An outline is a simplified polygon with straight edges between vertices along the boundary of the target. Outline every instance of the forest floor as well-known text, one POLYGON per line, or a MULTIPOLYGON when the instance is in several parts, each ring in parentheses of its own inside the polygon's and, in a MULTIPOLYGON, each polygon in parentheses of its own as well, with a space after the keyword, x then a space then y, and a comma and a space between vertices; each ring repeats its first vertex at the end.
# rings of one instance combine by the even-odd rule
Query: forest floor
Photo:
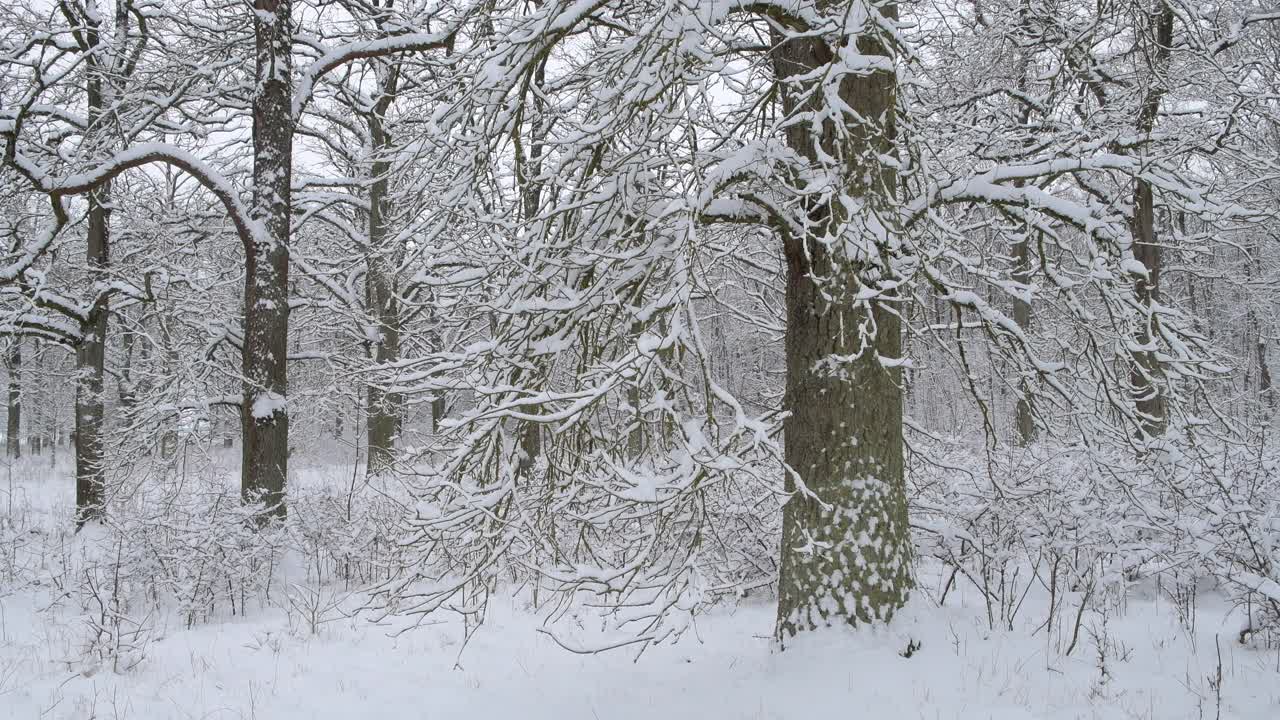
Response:
MULTIPOLYGON (((50 603, 57 589, 0 580, 0 718, 204 719, 399 718, 559 720, 817 718, 925 719, 1226 718, 1273 720, 1280 716, 1280 651, 1239 645, 1240 620, 1208 591, 1199 598, 1190 632, 1169 599, 1137 588, 1107 613, 1085 612, 1072 655, 1063 653, 1073 633, 1073 604, 1049 632, 1030 598, 1010 629, 992 629, 979 595, 958 586, 942 608, 930 601, 940 585, 927 577, 911 607, 887 630, 821 633, 778 654, 769 640, 774 613, 768 600, 757 599, 708 612, 678 644, 584 656, 568 652, 540 629, 542 621, 521 599, 496 604, 485 625, 465 645, 462 622, 443 616, 408 631, 409 619, 377 624, 330 609, 314 627, 295 607, 261 608, 247 615, 187 627, 177 616, 150 615, 146 641, 120 659, 129 669, 112 670, 109 663, 84 662, 85 616, 73 603, 50 603), (904 658, 909 642, 921 646, 904 658)), ((71 500, 70 480, 16 481, 24 511, 66 517, 53 507, 71 500)), ((557 634, 591 642, 591 617, 583 611, 558 622, 557 634)), ((320 588, 321 604, 359 606, 361 596, 320 588)), ((96 542, 91 533, 82 533, 75 542, 96 542)))

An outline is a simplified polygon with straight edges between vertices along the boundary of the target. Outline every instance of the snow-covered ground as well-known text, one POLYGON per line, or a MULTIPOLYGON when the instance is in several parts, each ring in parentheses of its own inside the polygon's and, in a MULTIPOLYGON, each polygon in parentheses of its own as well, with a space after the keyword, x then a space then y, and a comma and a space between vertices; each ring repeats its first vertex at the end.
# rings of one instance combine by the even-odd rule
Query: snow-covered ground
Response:
MULTIPOLYGON (((1194 633, 1187 631, 1169 600, 1148 589, 1135 589, 1106 614, 1085 613, 1073 655, 1064 656, 1079 595, 1072 593, 1054 631, 1036 630, 1045 618, 1030 597, 1012 629, 991 630, 978 596, 960 585, 940 608, 932 602, 940 583, 926 574, 910 610, 888 630, 826 633, 777 653, 768 638, 774 621, 769 599, 755 598, 705 614, 679 644, 646 649, 580 656, 563 650, 545 633, 525 597, 496 603, 486 624, 465 646, 462 622, 445 615, 404 633, 408 619, 376 624, 331 608, 315 627, 289 602, 189 627, 175 615, 149 618, 149 638, 120 664, 137 664, 126 670, 82 661, 85 619, 72 603, 52 603, 59 589, 25 584, 0 584, 0 718, 468 718, 576 719, 863 718, 891 719, 1136 718, 1280 718, 1280 652, 1239 644, 1239 620, 1209 592, 1200 597, 1194 633), (909 641, 922 646, 904 658, 909 641)), ((25 512, 61 514, 57 502, 71 499, 63 483, 15 481, 25 512)), ((556 632, 585 643, 593 638, 591 614, 584 610, 558 622, 556 632)), ((358 606, 361 596, 326 587, 319 591, 320 605, 358 606)), ((94 543, 93 533, 84 533, 75 542, 94 543)))

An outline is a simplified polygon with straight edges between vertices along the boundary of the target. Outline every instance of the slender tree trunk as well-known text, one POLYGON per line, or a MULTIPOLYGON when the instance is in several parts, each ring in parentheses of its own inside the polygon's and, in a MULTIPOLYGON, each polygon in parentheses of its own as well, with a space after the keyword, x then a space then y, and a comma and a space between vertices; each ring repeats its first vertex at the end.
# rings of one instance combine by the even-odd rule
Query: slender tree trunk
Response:
POLYGON ((247 501, 263 500, 270 516, 284 518, 288 454, 287 361, 289 262, 293 128, 292 115, 291 0, 255 0, 256 82, 253 108, 254 182, 253 214, 265 233, 254 234, 246 250, 244 346, 241 353, 244 383, 242 414, 242 493, 247 501))
MULTIPOLYGON (((1019 385, 1019 395, 1015 410, 1015 425, 1018 443, 1023 446, 1029 446, 1034 440, 1036 428, 1034 423, 1033 394, 1029 379, 1024 378, 1019 385)), ((1031 227, 1013 247, 1014 266, 1013 281, 1029 287, 1032 276, 1031 243, 1031 227)), ((1025 332, 1030 332, 1033 317, 1031 301, 1016 297, 1013 303, 1014 322, 1025 332)), ((1023 0, 1019 6, 1019 29, 1023 37, 1032 37, 1036 31, 1030 24, 1030 0, 1023 0)), ((1020 91, 1026 92, 1031 78, 1032 68, 1032 55, 1029 51, 1021 56, 1021 70, 1018 85, 1020 91)), ((1024 126, 1030 122, 1032 110, 1027 106, 1021 114, 1024 126)))
POLYGON ((1274 395, 1272 391, 1272 379, 1268 363, 1267 342, 1260 325, 1257 330, 1256 341, 1257 360, 1260 369, 1259 386, 1259 394, 1264 406, 1264 412, 1268 420, 1274 408, 1274 395))
POLYGON ((121 407, 127 411, 133 409, 136 403, 137 394, 133 379, 135 332, 124 327, 120 333, 122 344, 122 358, 120 366, 118 384, 118 393, 121 407))
MULTIPOLYGON (((527 140, 528 154, 519 151, 516 158, 516 179, 521 195, 521 220, 528 223, 537 216, 541 202, 543 183, 541 178, 545 139, 549 126, 545 113, 545 102, 540 90, 545 84, 545 74, 546 58, 535 68, 532 85, 539 90, 532 95, 535 118, 527 140)), ((517 476, 525 480, 532 479, 538 460, 543 448, 542 423, 517 420, 520 453, 517 468, 517 476)))
POLYGON ((1138 347, 1131 375, 1131 381, 1142 434, 1147 437, 1163 436, 1167 426, 1167 408, 1162 383, 1163 373, 1154 349, 1155 335, 1159 321, 1153 310, 1160 297, 1161 249, 1157 243, 1154 227, 1154 205, 1150 183, 1142 179, 1137 179, 1134 199, 1134 234, 1133 255, 1146 269, 1146 276, 1135 278, 1136 292, 1143 311, 1135 339, 1138 347))
MULTIPOLYGON (((1267 344, 1261 318, 1251 307, 1246 313, 1245 321, 1247 342, 1253 345, 1254 361, 1258 367, 1257 397, 1258 401, 1258 408, 1262 415, 1263 420, 1269 422, 1274 405, 1272 389, 1272 379, 1268 364, 1267 344)), ((1246 387, 1249 379, 1246 375, 1246 387)), ((1253 279, 1252 271, 1249 280, 1253 279)))
MULTIPOLYGON (((1019 388, 1019 396, 1015 410, 1015 424, 1019 445, 1029 446, 1035 437, 1035 428, 1032 403, 1032 396, 1028 381, 1024 379, 1019 388)), ((1031 268, 1029 244, 1030 236, 1024 236, 1013 248, 1015 267, 1013 275, 1014 280, 1025 285, 1030 283, 1031 275, 1031 268)), ((1013 302, 1013 320, 1025 333, 1030 331, 1032 320, 1032 310, 1031 303, 1021 298, 1015 298, 1013 302)))
POLYGON ((446 413, 446 400, 442 393, 432 399, 431 406, 432 432, 439 433, 441 429, 441 422, 444 418, 446 413))
POLYGON ((631 407, 633 415, 631 428, 628 435, 628 456, 633 459, 637 459, 643 454, 645 437, 643 413, 640 411, 641 397, 640 389, 638 384, 633 384, 627 388, 628 402, 631 407))
MULTIPOLYGON (((161 341, 165 349, 164 368, 165 375, 172 378, 172 389, 179 398, 183 396, 183 388, 178 379, 177 371, 178 365, 178 355, 175 339, 170 331, 170 319, 164 316, 160 316, 157 323, 160 330, 161 341)), ((160 437, 160 454, 162 459, 167 460, 173 459, 177 452, 179 440, 179 428, 183 420, 180 412, 166 427, 160 437)))
MULTIPOLYGON (((1253 308, 1253 303, 1250 299, 1246 320, 1251 339, 1254 345, 1255 359, 1259 369, 1258 398, 1264 421, 1269 423, 1274 410, 1275 402, 1268 359, 1268 348, 1265 329, 1263 320, 1253 308)), ((1260 242, 1255 242, 1249 247, 1248 270, 1247 277, 1250 287, 1263 276, 1263 270, 1261 256, 1263 249, 1260 242)))
POLYGON ((22 360, 20 339, 15 337, 8 358, 8 370, 9 374, 8 391, 8 403, 6 449, 7 456, 12 459, 21 458, 21 374, 22 360))
MULTIPOLYGON (((640 409, 643 399, 642 399, 639 376, 634 381, 629 383, 626 390, 627 400, 631 413, 631 425, 628 435, 628 457, 634 460, 639 459, 644 450, 646 438, 644 416, 640 409)), ((637 324, 633 324, 628 334, 628 338, 633 342, 637 340, 641 331, 637 324)), ((720 373, 716 376, 726 377, 726 373, 720 373)))
MULTIPOLYGON (((1131 372, 1131 380, 1141 434, 1147 438, 1162 436, 1167 428, 1167 401, 1163 384, 1164 373, 1155 353, 1155 337, 1159 330, 1159 319, 1154 310, 1160 299, 1161 251, 1156 235, 1153 191, 1149 181, 1139 176, 1135 181, 1132 228, 1133 240, 1132 250, 1134 258, 1145 267, 1145 276, 1135 277, 1136 294, 1143 309, 1135 339, 1137 347, 1131 372)), ((1138 120, 1138 131, 1149 135, 1153 130, 1165 89, 1163 85, 1173 40, 1174 13, 1171 7, 1161 0, 1154 30, 1156 46, 1152 54, 1150 86, 1145 95, 1138 120)))
MULTIPOLYGON (((867 218, 832 215, 831 204, 814 205, 809 212, 816 229, 806 238, 783 235, 787 274, 786 384, 785 461, 812 495, 800 491, 795 475, 787 474, 786 485, 792 495, 784 506, 777 626, 779 640, 823 626, 885 622, 905 603, 912 586, 912 549, 907 516, 903 454, 903 397, 900 368, 880 361, 901 357, 901 325, 896 311, 874 302, 869 311, 850 302, 860 287, 877 284, 879 271, 872 262, 832 254, 830 246, 812 239, 833 232, 861 234, 854 242, 865 241, 875 223, 867 218), (872 346, 863 348, 859 329, 873 329, 872 346), (833 355, 845 358, 832 368, 833 355)), ((844 159, 846 193, 866 200, 864 212, 878 212, 881 223, 895 216, 895 173, 877 158, 891 153, 895 134, 896 79, 889 72, 845 76, 839 96, 860 118, 838 129, 830 119, 819 126, 799 122, 788 127, 785 140, 792 149, 816 163, 820 154, 844 159)), ((823 75, 821 68, 833 61, 832 50, 819 38, 807 37, 776 42, 772 62, 778 79, 823 75)), ((790 83, 783 85, 782 104, 787 114, 818 110, 822 94, 790 83)), ((875 37, 860 37, 856 47, 861 54, 888 56, 892 52, 875 37)), ((880 12, 896 18, 896 7, 886 4, 880 12)))

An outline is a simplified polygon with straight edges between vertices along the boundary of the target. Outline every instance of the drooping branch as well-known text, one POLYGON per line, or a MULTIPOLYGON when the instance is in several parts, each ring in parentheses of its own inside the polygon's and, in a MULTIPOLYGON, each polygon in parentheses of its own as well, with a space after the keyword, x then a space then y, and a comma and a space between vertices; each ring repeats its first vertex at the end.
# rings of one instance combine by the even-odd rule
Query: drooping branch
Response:
POLYGON ((292 106, 292 118, 296 121, 312 98, 316 84, 328 73, 346 64, 363 59, 374 59, 400 53, 421 52, 452 48, 458 31, 458 24, 447 31, 435 33, 408 33, 365 41, 348 43, 328 51, 301 72, 295 88, 292 106))
MULTIPOLYGON (((248 247, 254 238, 262 235, 263 231, 253 219, 232 185, 226 178, 190 153, 166 143, 142 143, 123 150, 92 170, 57 180, 51 179, 44 170, 16 150, 14 140, 11 135, 6 157, 9 165, 17 170, 30 181, 34 189, 49 197, 55 217, 55 233, 69 221, 62 201, 64 198, 89 193, 128 170, 155 164, 169 165, 185 172, 213 194, 223 206, 243 243, 248 247)), ((0 272, 1 277, 9 272, 0 272)))

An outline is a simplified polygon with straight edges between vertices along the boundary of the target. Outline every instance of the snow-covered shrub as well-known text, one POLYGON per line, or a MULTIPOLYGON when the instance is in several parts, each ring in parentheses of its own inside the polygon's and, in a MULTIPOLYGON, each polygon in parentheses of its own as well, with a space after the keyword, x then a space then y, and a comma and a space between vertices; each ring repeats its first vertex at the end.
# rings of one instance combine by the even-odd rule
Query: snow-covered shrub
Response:
POLYGON ((130 574, 134 568, 124 561, 125 542, 122 536, 107 539, 99 549, 104 551, 97 561, 84 564, 74 593, 84 619, 85 635, 79 670, 82 675, 93 675, 104 665, 109 665, 113 672, 125 672, 134 668, 145 659, 147 646, 152 636, 152 612, 144 598, 139 597, 137 582, 130 574))
POLYGON ((288 536, 287 542, 303 563, 307 581, 314 584, 340 583, 347 589, 361 587, 388 579, 396 529, 403 517, 402 506, 387 489, 369 487, 368 483, 361 484, 337 482, 302 486, 291 491, 289 518, 285 526, 288 536))
POLYGON ((1010 627, 1035 587, 1048 597, 1044 623, 1052 629, 1072 594, 1082 611, 1085 603, 1123 597, 1127 587, 1143 583, 1172 598, 1189 630, 1193 629, 1195 597, 1208 582, 1234 597, 1250 616, 1248 632, 1274 643, 1280 614, 1277 562, 1280 557, 1280 486, 1276 454, 1244 443, 1219 442, 1211 446, 1186 434, 1173 433, 1142 455, 1114 449, 1042 442, 1030 448, 1004 448, 995 452, 963 443, 933 443, 914 454, 911 474, 913 513, 921 556, 937 558, 949 571, 942 598, 956 582, 969 582, 985 600, 990 624, 1010 627))
MULTIPOLYGON (((404 511, 393 490, 358 476, 353 484, 321 473, 303 474, 290 490, 290 513, 285 521, 260 526, 255 517, 256 507, 244 504, 236 479, 218 459, 181 445, 175 457, 133 455, 113 467, 107 501, 98 519, 77 530, 69 505, 39 504, 26 497, 7 505, 0 521, 0 598, 19 591, 36 596, 49 627, 58 628, 52 654, 71 671, 90 675, 102 670, 124 673, 144 662, 150 642, 174 626, 187 627, 276 608, 286 611, 296 632, 316 632, 321 626, 350 612, 341 602, 369 584, 384 581, 397 572, 390 543, 404 511)), ((52 478, 44 489, 71 489, 52 478)))

